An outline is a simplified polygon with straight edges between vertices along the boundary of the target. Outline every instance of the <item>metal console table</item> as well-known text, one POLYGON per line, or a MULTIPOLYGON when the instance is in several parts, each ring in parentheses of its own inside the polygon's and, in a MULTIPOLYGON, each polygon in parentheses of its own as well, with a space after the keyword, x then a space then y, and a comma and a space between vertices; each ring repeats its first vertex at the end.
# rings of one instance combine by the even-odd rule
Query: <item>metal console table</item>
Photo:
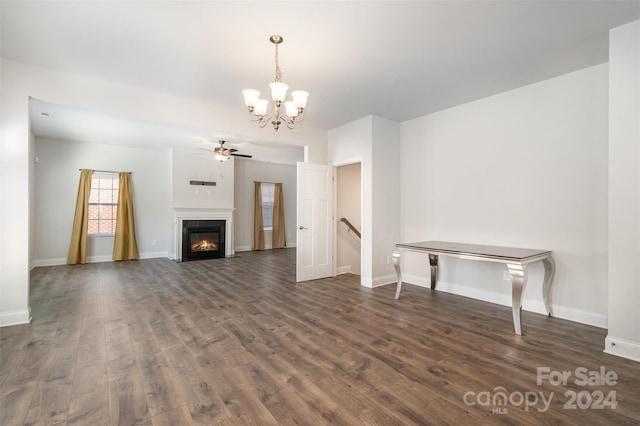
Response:
POLYGON ((523 296, 527 281, 527 265, 541 260, 544 266, 543 299, 547 313, 551 316, 550 288, 555 272, 555 263, 551 255, 551 251, 494 246, 456 243, 437 241, 427 241, 411 243, 396 243, 397 250, 393 254, 393 262, 397 276, 397 284, 395 299, 399 299, 402 283, 402 277, 400 267, 400 261, 402 250, 406 250, 428 254, 431 274, 431 290, 436 288, 438 273, 438 255, 473 260, 480 260, 501 263, 505 264, 509 272, 512 285, 512 309, 515 334, 521 335, 521 312, 523 296))

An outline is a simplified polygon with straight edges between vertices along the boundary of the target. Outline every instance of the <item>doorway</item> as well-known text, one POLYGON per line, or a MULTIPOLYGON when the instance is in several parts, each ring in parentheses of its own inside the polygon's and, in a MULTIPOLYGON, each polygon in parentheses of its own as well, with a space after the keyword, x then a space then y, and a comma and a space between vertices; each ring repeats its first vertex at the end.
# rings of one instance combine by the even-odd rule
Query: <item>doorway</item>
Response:
POLYGON ((336 274, 350 273, 361 276, 362 267, 361 242, 362 219, 361 162, 354 163, 338 166, 336 170, 336 221, 337 225, 336 240, 336 274))

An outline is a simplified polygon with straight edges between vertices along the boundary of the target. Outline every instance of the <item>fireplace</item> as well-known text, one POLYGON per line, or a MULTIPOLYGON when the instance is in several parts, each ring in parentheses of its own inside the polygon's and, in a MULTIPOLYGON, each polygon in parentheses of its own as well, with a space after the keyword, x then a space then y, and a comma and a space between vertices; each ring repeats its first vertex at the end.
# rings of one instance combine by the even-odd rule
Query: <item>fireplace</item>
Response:
MULTIPOLYGON (((219 257, 233 257, 235 253, 234 249, 233 208, 182 208, 174 207, 174 244, 173 259, 179 262, 182 261, 192 260, 183 255, 183 250, 185 235, 183 223, 188 222, 195 222, 209 226, 209 222, 215 222, 222 227, 224 234, 219 235, 220 241, 225 244, 219 247, 219 257)), ((189 239, 188 231, 185 238, 189 239)))
POLYGON ((182 261, 221 258, 225 258, 225 238, 226 220, 182 220, 182 261))

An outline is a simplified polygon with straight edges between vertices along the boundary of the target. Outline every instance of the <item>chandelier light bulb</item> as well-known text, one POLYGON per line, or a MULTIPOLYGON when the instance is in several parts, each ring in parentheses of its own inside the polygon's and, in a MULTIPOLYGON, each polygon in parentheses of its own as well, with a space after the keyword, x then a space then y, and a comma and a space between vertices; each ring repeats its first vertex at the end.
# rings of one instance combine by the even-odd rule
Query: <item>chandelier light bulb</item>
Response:
POLYGON ((299 90, 295 91, 292 91, 291 94, 294 103, 297 108, 301 108, 303 109, 306 107, 307 103, 307 99, 309 95, 309 93, 305 91, 299 90))
POLYGON ((260 95, 260 92, 256 90, 252 89, 246 89, 242 91, 242 92, 244 96, 245 105, 251 108, 255 107, 260 95))
POLYGON ((269 101, 265 99, 258 99, 256 102, 254 110, 254 114, 258 116, 265 116, 267 112, 269 101))
POLYGON ((293 101, 288 101, 284 103, 286 114, 289 118, 294 118, 298 116, 298 109, 294 103, 293 101))
POLYGON ((288 89, 288 85, 284 83, 275 81, 271 83, 270 82, 269 86, 271 90, 272 100, 277 103, 285 101, 287 91, 288 89))

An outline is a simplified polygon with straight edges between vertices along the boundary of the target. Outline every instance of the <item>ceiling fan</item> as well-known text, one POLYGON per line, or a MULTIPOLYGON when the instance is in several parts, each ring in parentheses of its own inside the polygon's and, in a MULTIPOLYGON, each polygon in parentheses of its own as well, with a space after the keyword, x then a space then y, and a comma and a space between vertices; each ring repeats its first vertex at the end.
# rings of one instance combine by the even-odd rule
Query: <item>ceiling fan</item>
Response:
MULTIPOLYGON (((216 147, 213 151, 215 159, 221 162, 227 161, 231 156, 250 158, 252 158, 252 155, 241 154, 237 154, 237 149, 233 148, 225 148, 224 145, 227 142, 223 140, 219 140, 220 147, 216 147)), ((210 151, 212 150, 204 149, 210 151)), ((205 148, 200 148, 203 149, 205 148)))

